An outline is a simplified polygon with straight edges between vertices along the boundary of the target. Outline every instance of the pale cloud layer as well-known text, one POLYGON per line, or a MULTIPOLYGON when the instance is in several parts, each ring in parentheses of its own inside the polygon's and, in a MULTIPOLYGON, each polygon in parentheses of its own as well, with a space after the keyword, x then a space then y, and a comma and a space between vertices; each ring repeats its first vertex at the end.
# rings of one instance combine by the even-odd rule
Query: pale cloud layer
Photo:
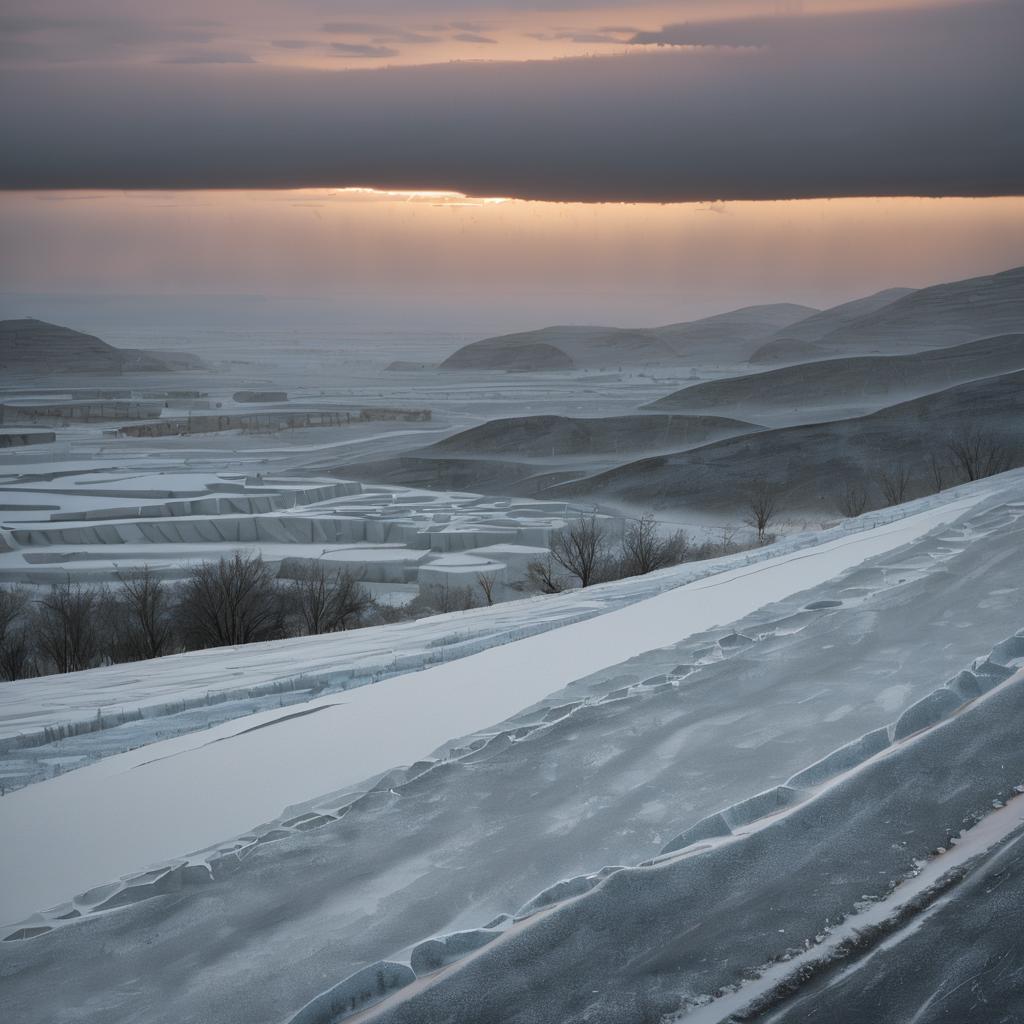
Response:
MULTIPOLYGON (((151 0, 6 0, 0 19, 0 63, 26 68, 66 63, 97 65, 174 62, 199 48, 247 55, 251 60, 276 65, 338 67, 338 54, 329 45, 332 35, 337 42, 391 44, 377 59, 377 64, 410 64, 460 59, 511 59, 544 58, 622 51, 638 31, 654 31, 678 19, 726 18, 802 10, 810 13, 838 8, 878 8, 895 0, 593 0, 542 2, 515 0, 448 0, 427 6, 420 0, 239 0, 177 0, 173 5, 151 0), (279 40, 291 41, 292 47, 280 47, 279 40)), ((356 54, 352 63, 362 66, 364 54, 356 54)), ((901 0, 920 5, 928 0, 901 0)))

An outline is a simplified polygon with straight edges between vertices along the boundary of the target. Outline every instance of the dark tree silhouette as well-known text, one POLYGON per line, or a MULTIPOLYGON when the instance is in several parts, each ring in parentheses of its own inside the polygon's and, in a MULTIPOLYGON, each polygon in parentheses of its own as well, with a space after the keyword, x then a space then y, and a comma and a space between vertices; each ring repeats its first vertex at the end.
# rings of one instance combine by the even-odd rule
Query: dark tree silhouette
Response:
POLYGON ((527 569, 527 578, 530 586, 544 594, 552 594, 562 592, 565 588, 565 580, 553 558, 549 555, 546 559, 531 562, 527 569))
POLYGON ((291 584, 291 593, 305 632, 310 636, 353 628, 370 610, 374 603, 372 597, 356 575, 347 570, 331 572, 321 561, 307 563, 300 568, 291 584))
POLYGON ((652 513, 646 513, 627 527, 622 540, 619 574, 624 577, 645 574, 683 562, 689 549, 689 540, 683 530, 666 537, 660 535, 657 524, 652 513))
POLYGON ((901 504, 906 500, 911 477, 910 469, 902 461, 889 471, 883 471, 880 476, 879 485, 888 506, 893 506, 901 504))
POLYGON ((848 518, 854 518, 864 513, 867 509, 869 501, 867 490, 860 482, 848 481, 836 497, 836 504, 841 514, 848 518))
POLYGON ((174 642, 170 588, 147 565, 141 570, 120 575, 121 588, 116 601, 118 612, 116 624, 125 660, 141 660, 159 657, 173 651, 174 642))
POLYGON ((272 575, 261 556, 236 552, 231 557, 194 566, 181 586, 177 607, 177 619, 185 645, 194 648, 237 645, 284 636, 284 606, 272 575))
POLYGON ((0 680, 15 680, 32 674, 32 646, 30 642, 28 620, 30 615, 31 603, 27 589, 20 587, 0 587, 0 680))
POLYGON ((494 602, 494 589, 498 580, 498 575, 495 573, 478 573, 476 577, 476 582, 483 595, 486 605, 491 606, 494 602))
POLYGON ((588 517, 579 518, 552 536, 550 544, 551 554, 555 561, 570 574, 578 579, 581 587, 586 587, 598 581, 603 564, 607 557, 607 542, 605 526, 594 513, 588 517))
POLYGON ((755 481, 747 502, 747 514, 744 520, 757 531, 757 539, 759 544, 765 544, 768 528, 777 516, 778 508, 778 496, 777 489, 765 480, 755 481))
POLYGON ((101 654, 100 644, 101 604, 104 595, 100 589, 71 582, 70 575, 64 583, 52 585, 47 595, 39 601, 34 627, 38 649, 57 673, 64 673, 91 668, 99 663, 101 654))
POLYGON ((980 479, 1005 471, 1011 466, 1013 459, 1011 447, 990 431, 968 425, 964 425, 951 434, 947 442, 947 449, 952 463, 968 481, 980 479))

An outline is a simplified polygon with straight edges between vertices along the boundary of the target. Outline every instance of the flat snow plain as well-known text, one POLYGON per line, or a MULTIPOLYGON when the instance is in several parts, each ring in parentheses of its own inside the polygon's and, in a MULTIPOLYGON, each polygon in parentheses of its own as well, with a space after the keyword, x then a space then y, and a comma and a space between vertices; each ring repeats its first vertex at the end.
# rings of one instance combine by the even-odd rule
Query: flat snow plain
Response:
MULTIPOLYGON (((132 751, 9 794, 0 801, 0 832, 17 840, 0 846, 0 875, 6 880, 0 900, 0 920, 10 922, 156 861, 186 855, 279 814, 282 809, 426 757, 448 739, 477 731, 596 671, 740 617, 764 605, 827 581, 865 560, 897 548, 960 516, 978 500, 978 496, 957 500, 880 527, 689 584, 625 608, 448 663, 306 703, 302 709, 264 713, 132 751)), ((244 652, 232 651, 231 658, 244 660, 244 652)))

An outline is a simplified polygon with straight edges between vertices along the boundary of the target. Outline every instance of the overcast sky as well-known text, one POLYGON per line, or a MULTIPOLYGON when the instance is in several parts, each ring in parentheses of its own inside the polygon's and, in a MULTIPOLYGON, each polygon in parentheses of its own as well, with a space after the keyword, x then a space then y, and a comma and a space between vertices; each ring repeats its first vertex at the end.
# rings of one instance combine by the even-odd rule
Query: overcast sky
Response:
POLYGON ((452 0, 435 6, 416 0, 204 0, 6 0, 0 18, 0 243, 18 256, 0 268, 0 292, 160 293, 204 291, 327 295, 354 289, 456 296, 470 290, 475 302, 560 288, 566 303, 621 294, 616 310, 631 320, 639 301, 704 306, 779 290, 778 297, 811 302, 888 284, 915 284, 1023 262, 1021 200, 1024 187, 1023 61, 1024 4, 1017 0, 895 4, 886 0, 617 0, 452 0), (450 198, 344 192, 348 186, 407 191, 442 190, 518 201, 483 204, 450 198))

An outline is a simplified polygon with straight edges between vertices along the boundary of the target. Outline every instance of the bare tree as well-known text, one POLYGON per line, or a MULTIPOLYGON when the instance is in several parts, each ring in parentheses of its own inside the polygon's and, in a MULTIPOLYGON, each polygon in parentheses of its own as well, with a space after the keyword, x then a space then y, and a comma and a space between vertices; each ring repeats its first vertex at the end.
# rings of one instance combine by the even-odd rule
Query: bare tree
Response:
POLYGON ((911 476, 909 468, 902 461, 890 471, 883 471, 880 476, 879 482, 882 493, 888 506, 901 505, 906 499, 911 476))
POLYGON ((116 602, 119 613, 116 627, 121 636, 121 646, 126 660, 141 660, 163 656, 174 649, 169 587, 147 565, 140 570, 119 575, 121 586, 116 602))
POLYGON ((939 493, 944 489, 945 483, 945 465, 933 451, 929 455, 929 473, 931 480, 934 493, 939 493))
POLYGON ((436 584, 428 587, 424 598, 427 608, 434 613, 441 614, 457 611, 465 611, 477 606, 472 586, 453 587, 447 579, 443 584, 436 584))
POLYGON ((10 681, 21 679, 40 674, 34 654, 28 627, 24 625, 17 625, 8 630, 0 643, 0 679, 10 681))
POLYGON ((374 604, 373 597, 357 575, 349 570, 343 570, 334 577, 331 604, 332 616, 336 632, 356 628, 374 604))
POLYGON ((778 496, 777 489, 771 484, 763 480, 755 481, 747 502, 747 513, 744 521, 757 530, 757 539, 759 544, 765 544, 768 528, 778 515, 778 496))
POLYGON ((552 536, 550 544, 551 555, 558 564, 579 580, 580 586, 585 588, 598 580, 607 555, 606 528, 595 513, 587 517, 577 519, 552 536))
POLYGON ((100 662, 101 654, 100 633, 102 590, 72 582, 69 576, 64 583, 52 585, 47 595, 38 602, 38 610, 33 625, 38 649, 58 674, 92 668, 100 662))
POLYGON ((33 674, 31 645, 29 641, 28 621, 31 603, 28 592, 24 587, 0 587, 0 680, 15 680, 33 674))
POLYGON ((328 624, 330 613, 330 582, 326 571, 322 563, 318 562, 306 563, 296 570, 295 578, 291 582, 292 595, 306 634, 317 635, 330 631, 328 624))
POLYGON ((867 509, 869 500, 866 488, 859 482, 847 480, 843 490, 839 492, 835 499, 838 509, 842 515, 848 518, 852 518, 862 515, 867 509))
POLYGON ((16 622, 26 614, 29 608, 29 595, 25 588, 16 586, 6 587, 0 587, 0 638, 6 635, 16 622))
POLYGON ((951 434, 947 442, 947 448, 953 465, 970 481, 987 477, 1004 471, 1012 465, 1013 453, 1010 447, 990 431, 964 424, 951 434))
POLYGON ((494 602, 494 589, 498 581, 498 574, 493 573, 478 573, 476 577, 476 582, 483 595, 486 605, 491 606, 494 602))
POLYGON ((565 588, 565 578, 561 575, 553 558, 549 555, 546 559, 532 562, 527 566, 527 580, 530 587, 539 591, 544 594, 550 594, 562 592, 565 588))
POLYGON ((685 559, 689 546, 689 540, 683 531, 678 531, 667 537, 660 536, 657 523, 652 513, 646 513, 628 526, 623 536, 621 551, 621 575, 626 576, 642 575, 679 563, 685 559))
POLYGON ((292 596, 306 634, 315 635, 353 628, 373 606, 373 599, 358 577, 349 570, 331 572, 322 561, 314 561, 301 566, 291 585, 292 596))
POLYGON ((180 588, 176 610, 180 630, 187 645, 194 648, 236 645, 280 637, 284 632, 284 605, 272 574, 260 556, 235 552, 232 557, 195 565, 180 588))

